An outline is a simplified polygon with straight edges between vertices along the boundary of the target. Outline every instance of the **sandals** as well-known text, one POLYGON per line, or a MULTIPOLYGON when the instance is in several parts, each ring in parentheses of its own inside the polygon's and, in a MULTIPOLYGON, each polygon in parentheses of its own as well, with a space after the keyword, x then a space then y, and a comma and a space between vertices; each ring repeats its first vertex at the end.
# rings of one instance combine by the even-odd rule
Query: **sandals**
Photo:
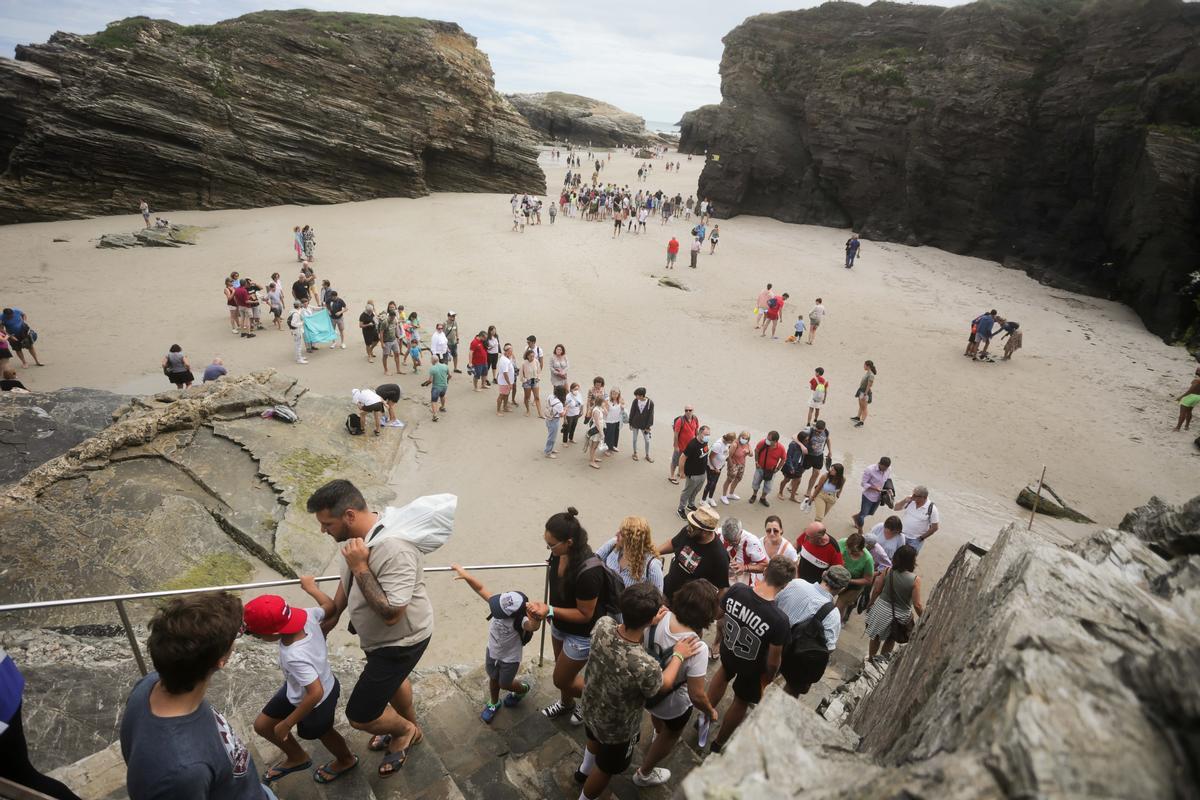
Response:
POLYGON ((331 767, 338 761, 335 759, 318 768, 314 773, 313 778, 316 783, 323 784, 331 783, 339 778, 347 772, 358 766, 359 762, 358 756, 354 755, 354 762, 351 766, 341 770, 335 770, 331 767))
POLYGON ((311 758, 298 766, 284 768, 280 766, 274 766, 270 768, 264 774, 262 779, 264 784, 268 786, 288 775, 299 772, 308 770, 312 765, 311 758))
POLYGON ((677 485, 679 482, 678 478, 669 477, 668 480, 670 482, 677 485))
MULTIPOLYGON (((400 749, 394 752, 390 751, 385 752, 383 760, 378 769, 378 777, 385 778, 392 776, 402 768, 406 762, 411 749, 423 741, 423 733, 419 728, 408 747, 400 749)), ((393 738, 390 734, 373 737, 367 748, 375 750, 376 740, 391 742, 393 738)), ((383 744, 385 750, 388 744, 383 744)))

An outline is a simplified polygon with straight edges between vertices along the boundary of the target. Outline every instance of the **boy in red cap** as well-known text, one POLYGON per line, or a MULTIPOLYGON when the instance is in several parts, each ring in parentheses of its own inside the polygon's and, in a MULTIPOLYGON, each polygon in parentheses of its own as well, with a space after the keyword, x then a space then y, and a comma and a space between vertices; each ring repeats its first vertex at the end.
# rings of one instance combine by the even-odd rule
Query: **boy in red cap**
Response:
POLYGON ((278 595, 261 595, 245 605, 243 615, 245 632, 260 639, 279 643, 279 661, 286 682, 264 707, 253 724, 256 733, 282 750, 286 758, 268 770, 263 779, 267 786, 289 774, 310 769, 311 758, 292 734, 293 726, 301 738, 308 740, 319 739, 336 759, 315 770, 314 781, 328 784, 357 765, 358 760, 333 725, 341 687, 330 670, 326 640, 320 623, 335 611, 333 600, 320 590, 311 575, 300 579, 302 589, 317 601, 320 607, 304 609, 292 608, 278 595))

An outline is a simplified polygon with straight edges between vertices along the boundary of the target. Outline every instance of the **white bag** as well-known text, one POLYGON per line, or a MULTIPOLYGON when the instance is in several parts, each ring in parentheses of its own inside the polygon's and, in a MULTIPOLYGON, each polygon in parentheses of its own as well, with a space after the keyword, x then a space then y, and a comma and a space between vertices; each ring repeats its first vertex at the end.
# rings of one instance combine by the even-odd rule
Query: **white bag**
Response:
POLYGON ((458 496, 451 494, 438 494, 419 497, 401 508, 387 507, 381 514, 380 521, 385 527, 367 543, 370 547, 387 538, 400 537, 414 544, 424 554, 432 553, 446 543, 452 534, 458 496))

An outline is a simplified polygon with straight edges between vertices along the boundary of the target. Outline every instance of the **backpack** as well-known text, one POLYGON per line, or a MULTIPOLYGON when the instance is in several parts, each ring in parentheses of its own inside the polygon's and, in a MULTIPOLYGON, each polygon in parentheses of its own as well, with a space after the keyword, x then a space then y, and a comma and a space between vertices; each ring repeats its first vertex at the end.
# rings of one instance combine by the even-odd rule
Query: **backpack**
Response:
MULTIPOLYGON (((646 652, 658 662, 661 670, 665 671, 670 664, 675 652, 674 645, 664 648, 656 643, 655 636, 658 629, 664 622, 660 621, 649 628, 646 634, 645 646, 646 652)), ((679 687, 684 685, 687 680, 686 669, 681 667, 678 672, 675 681, 668 690, 662 691, 645 701, 644 707, 648 709, 654 708, 669 698, 679 687)))
POLYGON ((619 599, 624 589, 624 583, 618 574, 613 571, 602 561, 594 555, 584 561, 580 568, 580 572, 599 566, 603 571, 604 584, 597 600, 597 610, 606 616, 614 616, 620 613, 619 608, 619 599))
POLYGON ((363 435, 364 433, 362 422, 358 414, 352 413, 348 415, 345 424, 346 430, 352 435, 363 435))
POLYGON ((774 310, 778 305, 779 301, 777 297, 772 296, 768 300, 768 309, 774 310))
POLYGON ((289 329, 294 330, 298 329, 302 327, 302 325, 297 325, 293 324, 293 320, 299 312, 295 311, 287 318, 287 324, 289 329))
POLYGON ((835 604, 831 601, 824 604, 809 620, 796 623, 791 627, 789 643, 787 647, 787 653, 793 658, 809 652, 828 652, 823 625, 823 620, 835 609, 835 604))
POLYGON ((285 404, 280 404, 274 406, 271 410, 271 415, 274 419, 289 423, 297 423, 298 417, 292 408, 285 404))

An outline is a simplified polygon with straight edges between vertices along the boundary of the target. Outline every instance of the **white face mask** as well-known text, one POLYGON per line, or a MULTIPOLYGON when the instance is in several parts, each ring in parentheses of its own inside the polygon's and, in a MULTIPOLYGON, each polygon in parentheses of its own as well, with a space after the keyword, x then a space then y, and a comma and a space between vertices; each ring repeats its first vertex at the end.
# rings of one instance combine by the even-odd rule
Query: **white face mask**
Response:
POLYGON ((739 438, 739 442, 744 445, 744 444, 748 444, 749 440, 745 438, 739 438))

